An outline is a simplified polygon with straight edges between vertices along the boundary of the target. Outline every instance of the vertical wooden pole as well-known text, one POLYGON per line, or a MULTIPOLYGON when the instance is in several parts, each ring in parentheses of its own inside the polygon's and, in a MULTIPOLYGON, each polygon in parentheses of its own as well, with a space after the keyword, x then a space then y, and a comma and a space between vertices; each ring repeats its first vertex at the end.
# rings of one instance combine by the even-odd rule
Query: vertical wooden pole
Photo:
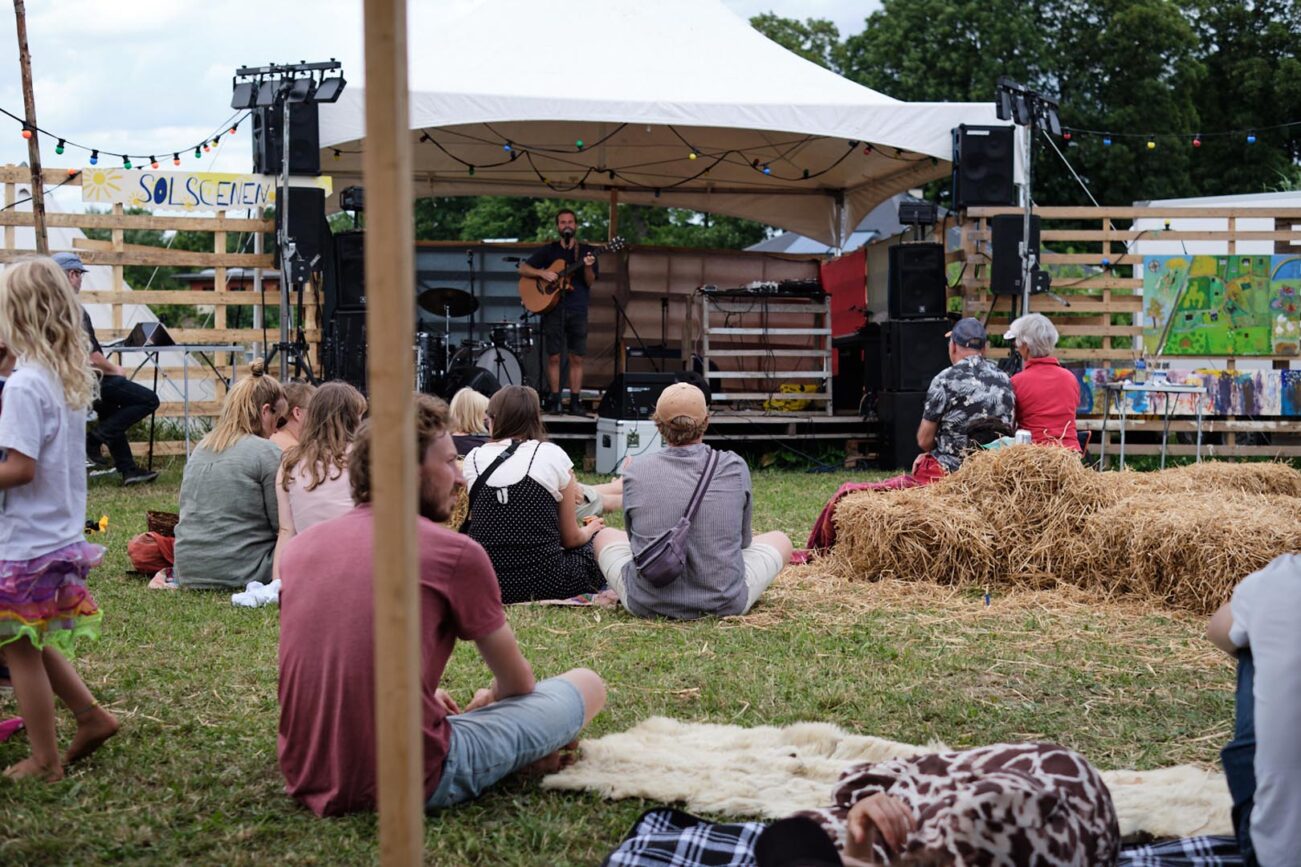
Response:
POLYGON ((365 271, 368 290, 367 333, 376 339, 367 342, 371 416, 374 531, 373 561, 379 835, 381 865, 419 865, 423 857, 423 748, 421 726, 420 615, 416 539, 418 465, 414 441, 413 366, 410 337, 414 333, 412 163, 408 111, 406 0, 364 0, 365 91, 366 133, 363 166, 368 202, 365 271))
MULTIPOLYGON (((125 220, 115 220, 115 226, 111 231, 111 241, 114 252, 121 254, 125 251, 123 224, 125 220)), ((124 327, 122 303, 116 302, 112 306, 112 315, 111 326, 114 330, 112 335, 114 339, 123 336, 119 333, 124 327)), ((124 266, 120 264, 111 265, 112 271, 112 291, 119 294, 125 290, 124 273, 124 266)), ((114 203, 112 213, 117 217, 124 217, 124 206, 120 203, 114 203)))
POLYGON ((34 224, 36 251, 47 256, 49 252, 45 216, 44 189, 37 128, 37 121, 31 70, 31 60, 28 47, 25 17, 25 6, 23 0, 14 0, 20 67, 26 122, 31 133, 28 139, 29 160, 31 175, 32 209, 34 224))
POLYGON ((612 240, 618 233, 618 189, 613 187, 610 191, 607 240, 612 240))

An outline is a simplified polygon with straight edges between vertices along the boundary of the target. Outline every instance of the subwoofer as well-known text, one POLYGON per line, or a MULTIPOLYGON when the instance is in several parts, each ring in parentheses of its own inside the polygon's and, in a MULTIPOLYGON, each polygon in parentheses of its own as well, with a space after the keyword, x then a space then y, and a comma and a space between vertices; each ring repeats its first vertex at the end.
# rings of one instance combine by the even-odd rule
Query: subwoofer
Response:
POLYGON ((890 320, 944 316, 946 307, 946 278, 943 246, 938 243, 907 243, 889 247, 887 298, 888 313, 890 320))
POLYGON ((947 333, 953 324, 946 318, 922 320, 890 320, 881 324, 880 358, 880 388, 886 391, 926 391, 933 377, 949 365, 947 333))
POLYGON ((346 381, 363 392, 367 391, 367 349, 366 310, 340 310, 328 319, 322 351, 325 379, 346 381))
POLYGON ((977 126, 961 125, 953 130, 953 167, 952 180, 954 209, 961 209, 973 206, 1005 206, 1017 204, 1014 180, 1014 134, 1011 126, 977 126))
POLYGON ((333 236, 334 260, 334 279, 332 291, 327 292, 325 316, 330 317, 335 309, 352 309, 363 308, 366 302, 365 287, 365 234, 363 230, 342 232, 333 236))
MULTIPOLYGON (((1024 237, 1024 215, 1010 214, 991 217, 991 255, 990 282, 991 292, 997 296, 1007 295, 1016 296, 1022 293, 1023 274, 1020 245, 1024 237)), ((1037 259, 1040 245, 1040 218, 1036 215, 1031 215, 1030 248, 1037 259)))

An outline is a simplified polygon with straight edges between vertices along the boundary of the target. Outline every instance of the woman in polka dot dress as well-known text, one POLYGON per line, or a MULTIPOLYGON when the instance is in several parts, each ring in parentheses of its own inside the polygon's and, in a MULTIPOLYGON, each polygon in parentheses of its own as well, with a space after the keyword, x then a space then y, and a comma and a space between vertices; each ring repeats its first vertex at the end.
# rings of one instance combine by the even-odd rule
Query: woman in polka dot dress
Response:
POLYGON ((566 598, 598 590, 605 584, 592 551, 591 538, 605 525, 600 518, 592 518, 580 528, 576 515, 580 492, 568 455, 559 447, 547 441, 537 393, 527 386, 505 386, 491 398, 487 412, 491 441, 469 452, 464 461, 464 476, 472 490, 479 475, 488 473, 470 501, 470 536, 485 548, 496 570, 504 603, 566 598), (512 447, 511 454, 493 469, 492 464, 512 447))

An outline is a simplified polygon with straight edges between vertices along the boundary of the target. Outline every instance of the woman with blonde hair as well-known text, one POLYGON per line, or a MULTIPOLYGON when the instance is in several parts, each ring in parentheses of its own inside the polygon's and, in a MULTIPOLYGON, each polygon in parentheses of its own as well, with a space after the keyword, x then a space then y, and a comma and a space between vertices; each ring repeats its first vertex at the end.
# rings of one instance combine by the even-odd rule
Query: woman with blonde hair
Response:
POLYGON ((287 405, 287 410, 277 423, 277 429, 270 438, 271 442, 284 452, 299 442, 307 410, 317 390, 316 386, 307 382, 292 381, 282 385, 287 405))
POLYGON ((5 777, 57 781, 63 777, 63 765, 88 756, 118 730, 117 720, 100 706, 67 659, 79 638, 98 638, 102 615, 86 587, 87 573, 103 559, 104 548, 86 543, 84 529, 87 490, 83 448, 86 412, 95 397, 97 383, 89 367, 89 340, 81 327, 77 302, 60 268, 47 256, 13 262, 0 275, 0 372, 7 375, 0 408, 0 655, 5 660, 29 737, 31 755, 4 770, 5 777), (54 702, 56 694, 73 713, 77 728, 67 752, 59 757, 54 702))
POLYGON ((483 445, 488 441, 488 432, 486 416, 490 398, 472 388, 465 387, 457 391, 450 402, 449 413, 449 425, 457 450, 458 456, 464 457, 473 449, 483 445))
POLYGON ((276 490, 279 524, 274 558, 273 577, 279 577, 278 564, 283 545, 301 531, 317 523, 340 516, 353 508, 348 468, 348 460, 353 440, 367 410, 367 400, 357 389, 346 382, 326 382, 316 391, 303 420, 299 442, 285 451, 276 479, 276 490))
POLYGON ((217 424, 201 441, 187 462, 180 492, 180 518, 176 527, 174 582, 152 581, 150 586, 177 586, 188 589, 243 590, 249 581, 270 582, 278 524, 278 509, 274 484, 282 452, 268 440, 288 408, 281 385, 265 373, 262 360, 254 360, 249 375, 235 384, 226 395, 217 424))

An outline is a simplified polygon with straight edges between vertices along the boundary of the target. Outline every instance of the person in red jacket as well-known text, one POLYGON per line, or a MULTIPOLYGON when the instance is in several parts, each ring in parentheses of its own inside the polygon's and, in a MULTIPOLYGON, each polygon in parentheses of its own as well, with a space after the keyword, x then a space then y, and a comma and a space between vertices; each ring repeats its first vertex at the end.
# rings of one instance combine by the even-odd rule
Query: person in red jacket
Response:
POLYGON ((1015 348, 1024 360, 1024 369, 1011 378, 1015 399, 1015 428, 1029 430, 1034 444, 1054 444, 1082 452, 1074 419, 1080 402, 1080 383, 1074 374, 1062 367, 1053 352, 1059 337, 1057 330, 1046 316, 1032 312, 1013 321, 1004 335, 1005 339, 1015 342, 1015 348))

